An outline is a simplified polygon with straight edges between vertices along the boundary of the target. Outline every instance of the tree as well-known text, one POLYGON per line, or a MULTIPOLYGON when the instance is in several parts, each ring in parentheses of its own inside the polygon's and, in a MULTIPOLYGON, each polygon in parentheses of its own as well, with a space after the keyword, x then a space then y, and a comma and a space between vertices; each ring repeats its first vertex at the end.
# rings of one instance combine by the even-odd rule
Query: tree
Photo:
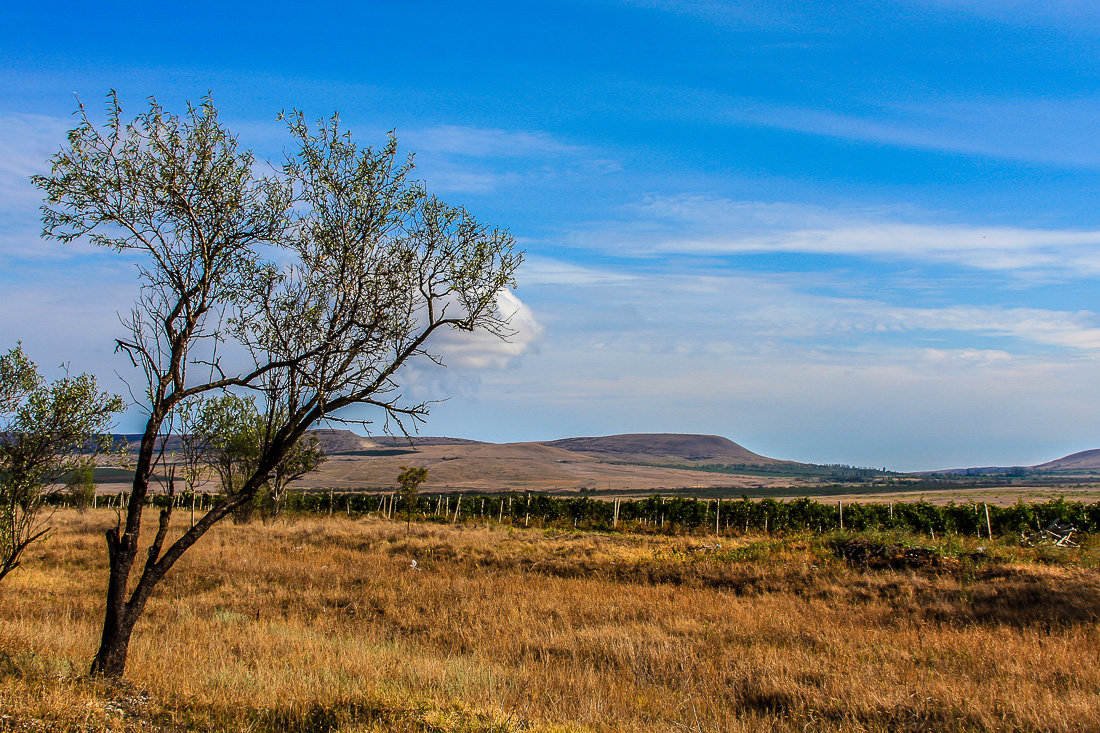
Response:
MULTIPOLYGON (((207 467, 217 475, 223 493, 230 495, 239 491, 243 480, 252 474, 271 437, 270 428, 273 422, 258 411, 255 397, 226 393, 185 406, 179 424, 183 463, 189 486, 193 490, 199 467, 207 467)), ((257 511, 267 522, 276 518, 284 507, 287 484, 317 468, 325 459, 317 437, 305 434, 293 445, 250 501, 238 507, 232 515, 235 521, 249 522, 257 511)))
POLYGON ((420 485, 426 480, 428 472, 427 467, 417 467, 401 466, 402 470, 397 477, 399 492, 406 509, 407 519, 407 534, 411 526, 411 520, 413 504, 417 497, 420 485))
POLYGON ((353 405, 373 406, 384 417, 386 430, 423 419, 429 404, 405 400, 396 376, 408 363, 441 361, 428 347, 429 339, 440 330, 485 331, 507 337, 509 317, 498 306, 498 295, 511 285, 521 259, 508 232, 482 225, 466 211, 443 203, 410 178, 412 159, 399 160, 394 136, 381 148, 361 147, 340 128, 337 116, 312 126, 298 112, 282 117, 297 148, 277 172, 258 176, 254 159, 221 124, 210 98, 177 118, 154 101, 132 122, 124 125, 118 100, 112 93, 103 129, 91 124, 82 106, 66 146, 53 157, 51 174, 33 179, 45 193, 44 235, 67 242, 82 236, 115 251, 140 254, 142 293, 126 321, 128 335, 115 344, 145 376, 147 421, 135 462, 135 475, 124 522, 107 532, 109 574, 103 632, 91 672, 116 677, 124 672, 130 636, 153 590, 183 553, 215 524, 254 498, 310 427, 353 405), (172 506, 165 508, 137 579, 131 582, 159 433, 185 402, 232 389, 252 392, 269 425, 261 451, 233 492, 217 502, 194 525, 168 543, 172 506))
POLYGON ((49 534, 48 519, 42 512, 49 487, 72 473, 82 473, 93 467, 96 456, 110 449, 109 429, 114 415, 123 408, 122 398, 98 391, 95 377, 85 374, 48 383, 41 377, 36 366, 18 345, 0 357, 0 580, 19 566, 21 556, 27 547, 49 534))
POLYGON ((82 455, 78 463, 70 470, 65 478, 65 490, 74 506, 82 513, 92 504, 95 498, 97 488, 94 473, 96 464, 94 459, 82 455))

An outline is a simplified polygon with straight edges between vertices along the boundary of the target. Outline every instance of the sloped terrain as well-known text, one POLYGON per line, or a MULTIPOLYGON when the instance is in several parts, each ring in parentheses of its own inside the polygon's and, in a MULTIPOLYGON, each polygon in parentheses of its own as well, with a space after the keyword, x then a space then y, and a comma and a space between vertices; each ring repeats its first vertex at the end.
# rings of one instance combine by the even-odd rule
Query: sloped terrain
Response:
POLYGON ((757 466, 788 464, 793 462, 774 459, 759 455, 724 437, 712 435, 661 433, 657 434, 626 434, 607 436, 570 438, 546 442, 545 445, 560 448, 606 460, 646 463, 692 463, 743 464, 757 466))
POLYGON ((1100 471, 1100 449, 1093 449, 1078 452, 1040 464, 1029 466, 992 466, 946 469, 922 472, 926 474, 955 474, 978 475, 1024 474, 1048 472, 1091 472, 1100 471))
POLYGON ((1034 466, 1033 469, 1047 471, 1080 470, 1092 471, 1100 470, 1100 449, 1093 449, 1075 453, 1058 459, 1034 466))
POLYGON ((400 438, 373 438, 379 449, 330 453, 325 465, 297 483, 304 487, 361 488, 390 489, 403 465, 430 468, 425 489, 524 490, 580 490, 647 491, 695 487, 756 487, 772 485, 779 479, 704 472, 690 469, 691 464, 715 463, 759 466, 786 463, 754 454, 731 441, 713 436, 668 435, 628 435, 603 438, 582 438, 553 441, 497 444, 435 437, 406 439, 400 438), (683 464, 683 469, 668 464, 683 464))

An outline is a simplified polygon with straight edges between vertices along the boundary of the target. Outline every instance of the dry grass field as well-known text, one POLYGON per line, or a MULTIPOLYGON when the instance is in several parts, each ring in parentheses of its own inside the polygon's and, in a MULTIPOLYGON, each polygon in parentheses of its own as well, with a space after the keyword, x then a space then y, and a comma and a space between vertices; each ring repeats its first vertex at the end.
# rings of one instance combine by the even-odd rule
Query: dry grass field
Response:
POLYGON ((57 513, 57 530, 0 589, 0 730, 29 731, 834 731, 1100 730, 1100 551, 1091 546, 1068 557, 999 545, 973 558, 977 541, 952 538, 943 548, 950 557, 923 569, 869 570, 838 560, 826 539, 811 536, 719 538, 580 533, 488 526, 406 525, 378 519, 315 518, 217 528, 181 561, 157 593, 135 635, 125 684, 111 687, 84 676, 97 639, 105 572, 102 532, 112 512, 57 513))

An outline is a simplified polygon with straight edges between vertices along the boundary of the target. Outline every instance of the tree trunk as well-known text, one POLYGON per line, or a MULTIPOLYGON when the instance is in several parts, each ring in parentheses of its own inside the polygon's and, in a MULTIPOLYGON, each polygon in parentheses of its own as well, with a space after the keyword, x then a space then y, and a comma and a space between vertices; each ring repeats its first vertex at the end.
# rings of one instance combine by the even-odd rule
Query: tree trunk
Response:
POLYGON ((129 580, 137 554, 142 514, 151 472, 155 432, 147 432, 143 439, 138 459, 133 492, 129 497, 125 530, 120 536, 120 527, 111 528, 105 533, 108 547, 109 575, 105 613, 100 646, 90 669, 91 674, 117 679, 123 675, 127 661, 128 647, 133 630, 155 588, 179 558, 216 523, 253 498, 269 474, 304 431, 304 427, 272 445, 268 455, 262 457, 257 471, 242 487, 238 493, 217 503, 188 530, 161 553, 169 529, 173 501, 161 513, 158 531, 148 551, 148 558, 138 580, 128 598, 129 580))
POLYGON ((150 560, 140 577, 129 600, 125 598, 130 573, 136 553, 136 542, 129 552, 122 552, 116 529, 107 530, 109 552, 112 556, 105 617, 100 647, 92 663, 91 674, 116 679, 121 678, 126 666, 129 642, 136 622, 140 617, 153 590, 163 578, 175 560, 156 562, 160 547, 171 516, 170 507, 162 513, 161 528, 150 552, 150 560))
POLYGON ((112 566, 108 594, 108 600, 100 646, 91 666, 91 674, 117 679, 123 675, 127 659, 128 647, 134 623, 131 615, 127 613, 126 603, 121 595, 115 592, 116 577, 120 577, 116 569, 112 566))
POLYGON ((125 529, 120 536, 120 527, 114 527, 106 531, 109 566, 109 577, 100 647, 91 666, 91 674, 117 678, 122 676, 126 662, 129 641, 137 615, 132 613, 126 598, 130 575, 136 555, 140 533, 141 517, 148 488, 157 431, 161 421, 158 415, 152 415, 150 419, 139 450, 132 492, 127 503, 127 513, 125 529))

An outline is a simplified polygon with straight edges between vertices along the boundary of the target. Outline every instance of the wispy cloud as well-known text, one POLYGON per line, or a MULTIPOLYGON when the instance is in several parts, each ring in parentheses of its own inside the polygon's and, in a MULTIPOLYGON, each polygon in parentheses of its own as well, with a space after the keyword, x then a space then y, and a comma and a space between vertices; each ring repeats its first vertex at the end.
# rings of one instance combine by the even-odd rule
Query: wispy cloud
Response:
POLYGON ((1043 229, 897 221, 912 212, 892 212, 886 209, 831 210, 821 207, 779 202, 742 201, 700 196, 655 196, 627 207, 623 222, 593 224, 572 234, 569 241, 575 246, 631 257, 670 255, 705 257, 728 255, 792 253, 870 258, 884 260, 942 263, 1037 278, 1090 278, 1100 274, 1100 230, 1043 229))
POLYGON ((541 157, 574 156, 584 151, 583 146, 575 145, 543 132, 519 130, 511 130, 452 125, 440 126, 403 131, 403 138, 418 150, 474 157, 541 157))
POLYGON ((592 267, 544 256, 527 255, 517 279, 526 286, 551 286, 555 285, 574 286, 592 286, 611 283, 627 282, 636 279, 628 272, 592 267))
POLYGON ((764 345, 783 352, 806 354, 816 349, 863 359, 867 354, 930 349, 972 352, 999 352, 1013 356, 1042 352, 1061 359, 1072 353, 1100 355, 1100 315, 1092 311, 970 303, 916 305, 890 302, 885 293, 861 298, 823 290, 821 278, 733 271, 708 267, 678 271, 637 269, 629 266, 556 267, 552 261, 538 262, 538 270, 558 275, 525 283, 542 299, 551 293, 556 304, 547 316, 556 327, 587 334, 589 348, 617 348, 644 353, 675 351, 699 356, 751 355, 764 345))
POLYGON ((1000 337, 1007 337, 1031 344, 1092 351, 1100 350, 1100 317, 1095 313, 1087 311, 1070 312, 1031 308, 1014 308, 957 306, 945 308, 900 308, 873 304, 862 313, 869 320, 862 325, 878 332, 903 331, 948 331, 960 333, 977 333, 1000 337))
POLYGON ((418 172, 424 176, 433 190, 449 192, 481 194, 553 178, 566 178, 578 175, 600 175, 619 170, 620 164, 588 147, 570 142, 542 131, 512 130, 454 125, 441 125, 402 131, 402 141, 417 154, 418 172))
POLYGON ((808 17, 788 3, 744 2, 726 2, 719 0, 623 0, 626 5, 647 9, 664 11, 698 18, 708 22, 736 28, 798 28, 805 31, 808 17))
POLYGON ((864 103, 866 112, 858 113, 731 100, 725 110, 731 120, 854 141, 1076 168, 1100 168, 1100 144, 1094 132, 1100 120, 1100 100, 1093 98, 1052 98, 1036 97, 1015 99, 942 98, 869 100, 864 103))
POLYGON ((626 84, 632 95, 647 98, 646 113, 657 118, 785 130, 844 141, 1061 167, 1094 170, 1100 168, 1100 142, 1094 132, 1100 121, 1100 99, 1095 94, 998 96, 921 92, 888 94, 868 92, 864 97, 846 92, 818 105, 735 94, 707 87, 626 84))
POLYGON ((48 160, 60 147, 65 138, 65 132, 71 126, 70 121, 42 115, 15 113, 0 114, 0 211, 6 212, 24 208, 29 204, 37 205, 40 195, 28 179, 32 175, 48 171, 48 160))
POLYGON ((963 12, 979 17, 996 20, 1009 25, 1055 28, 1077 34, 1095 32, 1100 21, 1100 6, 1090 0, 1057 0, 1052 2, 1039 0, 906 0, 905 4, 915 7, 929 8, 955 13, 963 12))

